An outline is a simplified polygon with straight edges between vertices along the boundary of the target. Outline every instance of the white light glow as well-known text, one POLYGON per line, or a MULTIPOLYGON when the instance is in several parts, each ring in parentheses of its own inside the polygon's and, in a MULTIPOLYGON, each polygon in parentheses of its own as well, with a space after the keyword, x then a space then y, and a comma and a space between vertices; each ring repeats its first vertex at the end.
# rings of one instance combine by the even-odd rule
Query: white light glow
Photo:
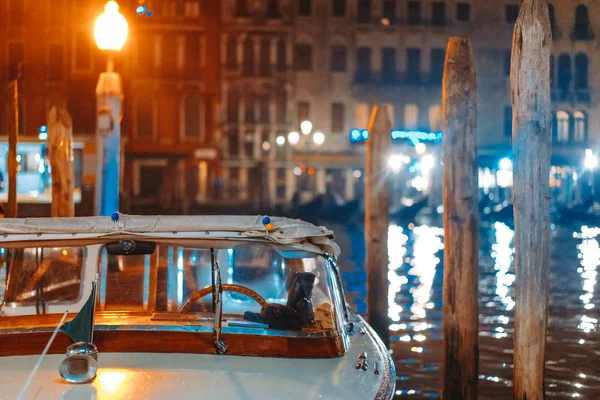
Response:
POLYGON ((418 155, 422 155, 426 152, 427 148, 426 144, 422 143, 417 143, 415 146, 415 150, 418 155))
POLYGON ((304 135, 308 135, 312 131, 313 125, 310 121, 303 121, 300 126, 302 134, 304 135))
POLYGON ((354 178, 358 179, 362 176, 362 172, 359 170, 354 170, 353 173, 354 178))
POLYGON ((104 7, 105 11, 96 20, 94 28, 94 34, 97 45, 102 50, 112 50, 119 51, 124 45, 127 39, 128 33, 128 25, 123 15, 119 13, 119 5, 114 1, 108 1, 104 7))
POLYGON ((598 165, 598 160, 597 156, 593 153, 591 149, 586 149, 585 157, 584 162, 584 167, 591 170, 596 168, 598 165))
POLYGON ((284 145, 286 140, 284 136, 278 136, 276 139, 276 143, 278 146, 282 146, 284 145))
POLYGON ((388 163, 389 167, 396 172, 402 167, 403 163, 403 156, 401 155, 393 155, 389 157, 388 163))
POLYGON ((299 176, 302 174, 302 171, 300 167, 296 166, 297 167, 294 167, 293 171, 294 175, 299 176))
POLYGON ((429 154, 424 156, 421 162, 422 169, 425 171, 429 171, 434 167, 435 163, 435 157, 429 154))
POLYGON ((500 169, 505 171, 512 170, 513 163, 512 162, 509 158, 505 157, 500 160, 499 165, 500 169))
POLYGON ((313 136, 313 141, 315 144, 319 146, 323 144, 325 140, 325 135, 321 132, 315 132, 315 133, 313 136))
POLYGON ((299 133, 295 131, 288 133, 288 140, 290 144, 294 146, 297 145, 300 139, 299 133))
POLYGON ((262 145, 262 149, 265 151, 269 151, 271 147, 271 145, 268 141, 264 141, 262 145))

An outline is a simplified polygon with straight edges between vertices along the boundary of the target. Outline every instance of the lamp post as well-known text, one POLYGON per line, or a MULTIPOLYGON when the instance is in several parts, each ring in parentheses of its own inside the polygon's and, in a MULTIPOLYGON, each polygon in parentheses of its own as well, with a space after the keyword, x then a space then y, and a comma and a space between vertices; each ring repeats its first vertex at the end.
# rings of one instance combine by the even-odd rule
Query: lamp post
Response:
POLYGON ((115 72, 112 57, 112 53, 120 50, 125 43, 128 33, 128 25, 123 15, 119 13, 119 5, 114 1, 108 1, 105 6, 105 11, 97 18, 94 28, 95 39, 99 49, 110 52, 106 71, 100 74, 96 89, 97 105, 97 116, 96 133, 97 155, 96 197, 95 208, 97 215, 110 215, 119 209, 120 168, 121 150, 120 124, 122 119, 123 107, 123 89, 121 76, 115 72))

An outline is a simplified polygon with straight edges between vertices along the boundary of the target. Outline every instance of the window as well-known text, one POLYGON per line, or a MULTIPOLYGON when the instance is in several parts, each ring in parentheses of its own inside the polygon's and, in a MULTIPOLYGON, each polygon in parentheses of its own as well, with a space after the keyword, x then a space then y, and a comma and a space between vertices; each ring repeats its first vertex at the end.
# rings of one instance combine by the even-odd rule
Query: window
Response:
POLYGON ((470 21, 470 4, 468 3, 459 3, 457 4, 456 13, 456 17, 457 21, 466 22, 470 21))
POLYGON ((309 16, 311 13, 311 0, 298 0, 298 14, 301 16, 309 16))
POLYGON ((287 60, 286 51, 286 45, 285 41, 282 39, 278 41, 277 48, 277 71, 282 72, 286 71, 287 67, 287 63, 286 58, 287 60))
POLYGON ((340 133, 344 131, 344 103, 332 103, 331 108, 331 117, 332 115, 331 124, 331 131, 334 133, 340 133))
POLYGON ((582 142, 586 140, 587 134, 587 115, 583 112, 577 111, 573 114, 574 122, 574 141, 578 142, 582 142))
POLYGON ((268 0, 267 7, 267 18, 278 18, 280 17, 279 8, 279 0, 268 0))
POLYGON ((267 95, 261 95, 258 97, 259 105, 259 121, 262 123, 269 123, 270 119, 269 98, 267 95))
POLYGON ((9 10, 9 21, 10 25, 14 26, 19 25, 24 25, 25 5, 25 0, 8 0, 9 10))
POLYGON ((200 14, 200 3, 197 1, 186 1, 184 5, 184 16, 190 18, 197 18, 200 14))
POLYGON ((579 5, 576 9, 575 22, 575 26, 573 34, 573 39, 584 40, 591 39, 593 36, 590 29, 589 15, 587 6, 583 5, 579 5))
POLYGON ((345 16, 346 10, 346 0, 332 0, 332 12, 333 16, 337 17, 341 17, 345 16))
POLYGON ((384 0, 383 7, 383 18, 387 19, 391 25, 396 23, 396 0, 384 0))
MULTIPOLYGON (((230 157, 237 157, 239 154, 239 130, 231 130, 227 138, 228 152, 230 157)), ((238 179, 238 172, 237 168, 230 168, 229 175, 229 179, 235 181, 238 179)))
POLYGON ((235 15, 238 17, 245 17, 249 16, 247 0, 236 0, 235 15))
POLYGON ((59 81, 63 79, 64 70, 64 55, 63 46, 61 45, 51 44, 53 45, 49 45, 49 53, 48 76, 48 81, 59 81))
POLYGON ((75 69, 88 70, 91 68, 91 46, 90 37, 88 33, 84 31, 80 31, 76 33, 75 40, 75 69))
POLYGON ((196 34, 189 34, 185 39, 185 68, 188 73, 196 73, 201 67, 201 52, 200 37, 196 34))
POLYGON ((243 53, 243 57, 242 74, 246 76, 254 76, 254 63, 255 65, 254 57, 254 51, 253 42, 249 37, 244 44, 243 53))
POLYGON ((276 115, 277 123, 283 124, 286 123, 287 111, 287 97, 285 92, 281 92, 281 93, 277 95, 277 100, 275 105, 276 109, 276 115))
POLYGON ((192 139, 200 139, 202 129, 201 125, 202 115, 202 106, 201 102, 200 97, 195 95, 185 97, 185 102, 184 108, 185 116, 185 137, 192 139))
POLYGON ((409 83, 416 83, 420 82, 421 74, 421 50, 416 48, 408 48, 407 51, 407 65, 406 78, 409 83))
POLYGON ((253 157, 254 155, 255 142, 254 141, 254 134, 253 132, 249 132, 245 135, 244 142, 244 153, 249 157, 253 157))
POLYGON ((243 122, 250 123, 254 123, 255 121, 255 111, 254 96, 252 95, 247 95, 245 98, 245 102, 244 115, 245 121, 243 122))
POLYGON ((226 49, 226 63, 227 69, 231 70, 236 69, 237 65, 237 38, 234 36, 229 36, 227 40, 226 49))
POLYGON ((557 142, 567 142, 569 139, 569 114, 564 111, 559 111, 556 113, 557 123, 557 142))
POLYGON ((404 121, 405 129, 412 130, 417 129, 418 125, 419 111, 417 104, 407 104, 404 108, 404 121))
POLYGON ((442 127, 442 118, 441 107, 438 103, 438 105, 434 105, 429 107, 429 123, 430 131, 437 132, 437 131, 441 131, 442 127))
POLYGON ((303 71, 308 71, 312 70, 312 46, 309 44, 296 44, 294 51, 294 61, 296 70, 303 71))
POLYGON ((558 60, 558 88, 564 93, 568 92, 570 89, 572 77, 571 62, 570 56, 566 54, 561 54, 558 60))
POLYGON ((21 43, 10 43, 9 48, 8 79, 11 80, 17 79, 22 77, 22 72, 24 61, 24 45, 21 43))
POLYGON ((441 2, 433 2, 432 5, 432 25, 437 26, 442 26, 446 24, 445 8, 445 3, 441 2))
POLYGON ((384 83, 393 83, 396 79, 396 48, 382 48, 382 65, 381 78, 384 83))
POLYGON ((505 107, 504 110, 504 137, 509 138, 513 137, 512 136, 512 107, 505 107))
MULTIPOLYGON (((51 0, 51 7, 49 7, 49 21, 53 21, 51 22, 58 25, 64 24, 65 14, 65 0, 51 0)), ((24 1, 19 1, 22 3, 24 1)))
POLYGON ((229 91, 227 95, 227 119, 229 123, 234 123, 239 121, 239 94, 233 91, 229 91))
MULTIPOLYGON (((137 40, 137 56, 138 70, 142 71, 147 73, 149 68, 154 68, 154 50, 153 41, 151 37, 149 38, 145 38, 145 40, 137 40)), ((78 51, 78 53, 76 56, 76 65, 85 61, 89 63, 89 47, 87 50, 88 55, 85 55, 78 51), (79 57, 81 57, 81 61, 77 61, 79 57)), ((88 67, 81 67, 84 69, 90 68, 88 63, 88 67)), ((86 48, 83 48, 82 52, 86 52, 86 48)))
POLYGON ((505 77, 509 77, 510 76, 511 68, 511 56, 512 58, 511 50, 506 50, 504 53, 504 75, 505 77))
POLYGON ((331 72, 345 72, 347 68, 346 61, 346 46, 340 45, 332 45, 331 48, 331 72))
POLYGON ((444 68, 445 60, 445 49, 431 49, 431 56, 430 79, 431 83, 436 84, 441 84, 443 79, 444 68))
POLYGON ((515 23, 518 17, 519 11, 519 7, 518 5, 514 5, 510 4, 512 5, 506 5, 505 10, 505 19, 507 23, 515 23))
POLYGON ((140 96, 137 100, 136 114, 137 136, 138 138, 149 139, 153 138, 154 134, 154 103, 151 96, 146 95, 140 96))
POLYGON ((549 16, 551 27, 552 38, 556 37, 556 20, 555 9, 553 5, 551 4, 548 5, 549 16))
POLYGON ((366 23, 370 22, 371 18, 371 0, 358 0, 357 22, 362 23, 366 23))
POLYGON ((370 109, 369 105, 365 103, 361 103, 356 105, 355 112, 355 128, 360 129, 367 129, 369 120, 370 109))
POLYGON ((575 65, 575 88, 580 90, 584 89, 588 89, 588 57, 583 53, 578 53, 575 57, 574 63, 575 65))
POLYGON ((178 36, 176 39, 176 63, 177 69, 183 69, 185 65, 186 51, 186 43, 187 45, 185 38, 182 36, 178 36))
POLYGON ((298 125, 303 121, 311 119, 310 118, 310 103, 305 101, 299 101, 298 104, 297 113, 298 111, 298 125))
POLYGON ((261 76, 265 77, 270 75, 270 41, 267 39, 261 39, 260 55, 259 72, 261 76))
POLYGON ((366 47, 359 47, 357 50, 357 65, 356 80, 360 82, 365 82, 370 80, 371 76, 371 49, 366 47))
POLYGON ((421 24, 421 3, 418 1, 409 1, 407 4, 407 23, 410 25, 417 25, 421 24))

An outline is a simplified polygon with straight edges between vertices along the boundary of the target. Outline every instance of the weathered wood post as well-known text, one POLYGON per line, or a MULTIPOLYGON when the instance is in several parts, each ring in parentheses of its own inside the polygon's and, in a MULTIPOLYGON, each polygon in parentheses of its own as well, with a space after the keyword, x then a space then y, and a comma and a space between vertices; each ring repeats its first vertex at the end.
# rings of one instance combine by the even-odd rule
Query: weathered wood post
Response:
POLYGON ((524 0, 514 29, 512 53, 511 78, 513 109, 513 155, 514 189, 513 193, 515 232, 514 240, 516 249, 514 260, 516 276, 515 287, 516 306, 515 311, 513 393, 515 399, 540 400, 544 398, 544 373, 550 257, 549 243, 550 235, 549 206, 549 180, 551 148, 550 60, 552 41, 547 0, 524 0))
POLYGON ((9 82, 8 91, 8 142, 9 146, 8 157, 8 201, 5 214, 7 218, 17 218, 17 175, 18 171, 17 152, 18 138, 19 134, 18 79, 9 82))
POLYGON ((365 187, 365 230, 366 252, 367 288, 367 317, 369 322, 385 344, 389 346, 388 293, 388 250, 387 246, 389 219, 389 186, 388 155, 391 144, 391 123, 386 107, 377 104, 372 109, 368 126, 370 137, 366 144, 365 187))
POLYGON ((66 108, 53 106, 49 112, 48 119, 48 134, 49 152, 52 175, 52 217, 74 217, 74 204, 73 200, 74 178, 72 144, 72 120, 66 108))
POLYGON ((443 399, 477 399, 479 346, 478 340, 478 201, 477 138, 477 92, 475 63, 470 39, 466 37, 451 37, 448 42, 445 64, 442 99, 443 119, 444 207, 444 243, 443 320, 444 350, 443 355, 443 399))

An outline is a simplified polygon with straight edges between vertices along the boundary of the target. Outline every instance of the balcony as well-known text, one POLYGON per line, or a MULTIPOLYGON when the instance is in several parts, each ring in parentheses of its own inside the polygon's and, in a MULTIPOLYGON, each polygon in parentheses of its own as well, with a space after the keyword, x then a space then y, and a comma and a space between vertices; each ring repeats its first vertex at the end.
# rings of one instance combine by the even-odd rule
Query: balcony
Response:
POLYGON ((592 99, 591 90, 589 89, 565 90, 557 89, 552 89, 551 94, 551 98, 552 102, 557 103, 564 103, 572 105, 591 105, 592 99))
POLYGON ((371 71, 360 71, 355 74, 353 83, 357 86, 388 87, 417 87, 424 90, 437 90, 441 88, 441 80, 438 74, 427 71, 400 72, 388 70, 379 72, 371 71))

